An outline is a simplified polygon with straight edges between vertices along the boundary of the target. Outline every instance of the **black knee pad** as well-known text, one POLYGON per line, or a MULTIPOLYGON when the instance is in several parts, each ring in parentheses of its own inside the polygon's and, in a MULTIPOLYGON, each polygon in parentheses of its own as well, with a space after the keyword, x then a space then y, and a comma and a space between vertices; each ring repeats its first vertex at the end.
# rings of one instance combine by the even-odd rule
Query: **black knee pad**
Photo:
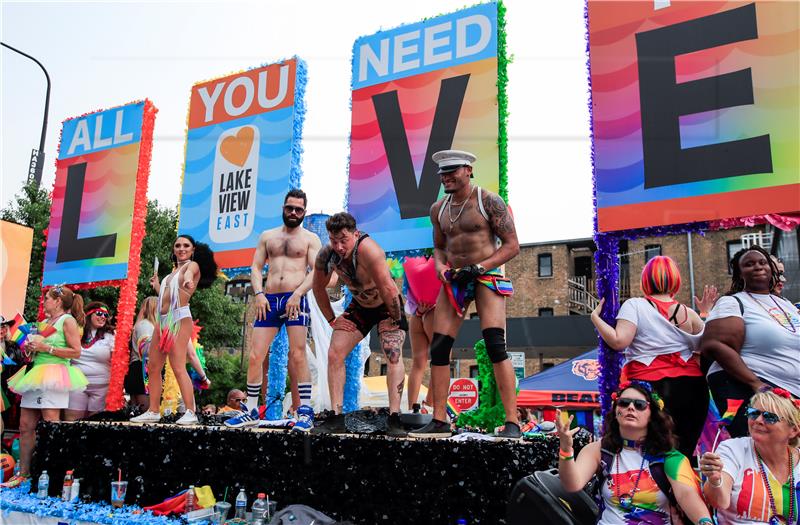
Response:
POLYGON ((434 333, 432 339, 430 347, 430 358, 432 366, 449 366, 450 362, 450 355, 454 342, 454 338, 440 333, 434 333))
POLYGON ((483 336, 488 355, 492 363, 499 363, 508 359, 509 357, 506 351, 505 330, 502 328, 490 327, 492 328, 487 328, 482 331, 483 336))

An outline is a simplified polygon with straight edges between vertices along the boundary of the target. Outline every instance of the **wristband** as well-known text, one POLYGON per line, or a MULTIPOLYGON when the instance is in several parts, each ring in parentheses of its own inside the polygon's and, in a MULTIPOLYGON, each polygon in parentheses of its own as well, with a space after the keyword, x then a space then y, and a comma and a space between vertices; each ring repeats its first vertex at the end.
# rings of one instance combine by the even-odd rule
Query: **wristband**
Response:
POLYGON ((573 451, 567 452, 564 451, 559 448, 559 458, 562 459, 570 459, 574 458, 574 453, 573 451))
POLYGON ((336 316, 334 316, 334 317, 328 320, 327 319, 328 324, 332 326, 335 320, 336 320, 336 316))
POLYGON ((256 296, 261 295, 265 295, 265 292, 264 291, 260 291, 253 294, 256 296))
MULTIPOLYGON (((719 483, 714 483, 709 480, 708 481, 709 485, 713 488, 720 488, 722 485, 722 479, 720 476, 719 483)), ((700 522, 698 522, 698 525, 699 525, 700 522)))
POLYGON ((54 347, 51 345, 48 350, 49 354, 53 355, 54 353, 54 347))
POLYGON ((714 525, 714 523, 712 519, 708 517, 703 517, 698 520, 697 525, 707 524, 710 525, 714 525))
POLYGON ((560 454, 559 455, 559 460, 567 461, 572 460, 574 459, 574 455, 564 456, 560 454))

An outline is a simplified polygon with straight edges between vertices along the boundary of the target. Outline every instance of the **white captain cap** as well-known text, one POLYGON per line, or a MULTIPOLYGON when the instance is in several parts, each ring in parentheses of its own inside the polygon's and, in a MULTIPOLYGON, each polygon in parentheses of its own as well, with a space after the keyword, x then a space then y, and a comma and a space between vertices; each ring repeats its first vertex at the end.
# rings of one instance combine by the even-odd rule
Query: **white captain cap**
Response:
POLYGON ((465 151, 455 150, 444 150, 436 152, 432 156, 432 160, 438 164, 439 168, 438 173, 440 174, 452 172, 463 166, 472 166, 472 163, 476 161, 477 157, 473 154, 465 151))

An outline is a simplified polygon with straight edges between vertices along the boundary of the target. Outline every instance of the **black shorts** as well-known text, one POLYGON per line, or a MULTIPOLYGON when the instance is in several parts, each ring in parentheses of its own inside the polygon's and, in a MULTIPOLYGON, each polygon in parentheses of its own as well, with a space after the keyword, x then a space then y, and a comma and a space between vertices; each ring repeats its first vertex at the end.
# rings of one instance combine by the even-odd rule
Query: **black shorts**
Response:
MULTIPOLYGON (((353 322, 361 334, 366 337, 373 327, 386 320, 394 321, 390 315, 384 303, 378 306, 370 308, 362 306, 353 299, 346 309, 347 319, 353 322)), ((381 326, 378 330, 381 331, 381 326)))
POLYGON ((129 369, 124 382, 125 391, 130 395, 144 395, 147 393, 145 389, 144 382, 142 363, 141 361, 132 361, 129 365, 129 369))

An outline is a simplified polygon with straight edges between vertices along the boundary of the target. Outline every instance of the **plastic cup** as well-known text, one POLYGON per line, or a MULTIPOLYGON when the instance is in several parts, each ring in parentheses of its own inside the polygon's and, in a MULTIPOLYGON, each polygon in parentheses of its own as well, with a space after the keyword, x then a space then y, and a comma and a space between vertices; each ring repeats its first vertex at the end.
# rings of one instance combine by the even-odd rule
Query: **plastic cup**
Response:
POLYGON ((220 501, 215 504, 215 511, 218 516, 218 523, 224 523, 229 513, 232 504, 224 501, 220 501))
POLYGON ((127 481, 111 481, 111 503, 113 507, 123 507, 126 495, 128 483, 127 481))

